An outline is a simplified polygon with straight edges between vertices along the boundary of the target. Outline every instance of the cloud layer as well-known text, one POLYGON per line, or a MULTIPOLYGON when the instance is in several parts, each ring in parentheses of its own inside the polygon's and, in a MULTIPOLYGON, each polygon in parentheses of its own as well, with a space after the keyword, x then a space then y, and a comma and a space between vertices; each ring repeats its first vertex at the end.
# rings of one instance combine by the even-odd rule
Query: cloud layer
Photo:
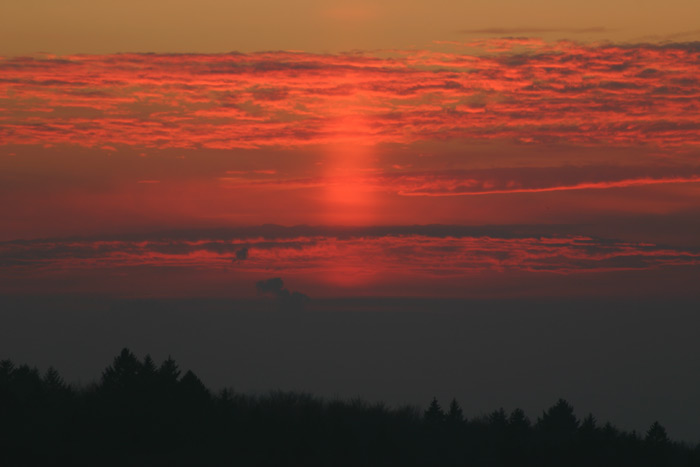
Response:
POLYGON ((72 144, 92 147, 135 146, 149 148, 257 148, 267 146, 300 146, 357 140, 366 144, 414 142, 455 138, 479 140, 506 139, 525 143, 544 142, 572 142, 585 145, 630 145, 649 144, 666 149, 699 145, 700 47, 695 43, 660 45, 580 45, 568 42, 549 44, 533 39, 495 39, 461 44, 463 52, 400 51, 378 56, 363 54, 320 55, 288 52, 206 55, 184 54, 173 55, 131 54, 0 59, 0 138, 4 144, 72 144))
MULTIPOLYGON (((152 236, 94 239, 20 241, 0 243, 0 272, 7 277, 18 274, 37 277, 88 272, 104 276, 106 281, 114 271, 129 271, 137 268, 207 271, 246 275, 252 278, 274 274, 305 274, 315 277, 318 283, 341 283, 352 278, 382 282, 400 276, 439 279, 454 285, 464 278, 488 274, 534 274, 561 275, 621 271, 639 271, 700 266, 700 250, 574 235, 534 235, 531 227, 520 231, 512 227, 473 228, 448 226, 383 227, 350 229, 305 227, 288 228, 271 226, 227 231, 182 232, 152 236), (248 252, 245 261, 240 260, 240 251, 248 252)), ((282 281, 275 279, 257 283, 261 291, 276 294, 282 289, 282 281)))
POLYGON ((583 44, 517 37, 434 44, 432 50, 398 50, 336 54, 276 52, 213 54, 131 54, 16 57, 0 58, 0 216, 3 220, 0 242, 0 273, 5 293, 67 290, 170 295, 180 293, 198 295, 251 292, 255 282, 278 276, 315 297, 342 293, 390 295, 499 293, 505 289, 534 294, 635 293, 635 276, 646 276, 645 290, 677 288, 683 293, 698 267, 697 219, 700 179, 700 44, 583 44), (324 224, 330 228, 227 227, 264 224, 324 224), (522 229, 515 225, 571 224, 565 231, 522 229), (449 227, 428 224, 501 224, 501 228, 449 227), (669 219, 689 227, 685 233, 662 228, 669 219), (173 228, 169 235, 123 233, 158 231, 173 228), (620 275, 613 291, 609 275, 620 275), (585 279, 589 285, 585 292, 576 288, 585 279), (592 235, 589 224, 605 235, 592 235), (198 229, 224 226, 222 231, 198 229))

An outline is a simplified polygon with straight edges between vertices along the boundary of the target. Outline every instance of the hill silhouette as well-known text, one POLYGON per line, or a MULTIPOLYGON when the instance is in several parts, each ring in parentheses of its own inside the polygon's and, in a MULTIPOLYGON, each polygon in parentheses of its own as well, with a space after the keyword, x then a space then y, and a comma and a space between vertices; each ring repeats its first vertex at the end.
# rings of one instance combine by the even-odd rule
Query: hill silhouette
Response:
POLYGON ((182 371, 171 357, 157 365, 149 356, 140 359, 124 348, 103 372, 98 382, 79 388, 67 384, 53 367, 42 374, 35 368, 6 360, 0 361, 0 466, 66 465, 201 466, 213 465, 399 466, 700 466, 700 447, 671 441, 662 425, 654 421, 646 433, 624 432, 609 423, 601 424, 591 414, 580 420, 567 400, 560 399, 532 422, 520 408, 509 413, 502 408, 484 416, 465 417, 458 401, 452 400, 445 411, 435 397, 425 411, 409 406, 394 408, 361 400, 326 400, 304 393, 272 392, 263 396, 243 395, 229 389, 213 394, 192 371, 182 371))

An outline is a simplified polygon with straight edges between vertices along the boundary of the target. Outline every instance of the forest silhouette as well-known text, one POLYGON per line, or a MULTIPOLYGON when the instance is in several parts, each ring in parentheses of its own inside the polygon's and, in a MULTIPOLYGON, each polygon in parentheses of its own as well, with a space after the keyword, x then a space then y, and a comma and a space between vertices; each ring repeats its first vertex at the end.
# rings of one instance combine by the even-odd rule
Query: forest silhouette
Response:
POLYGON ((258 396, 241 394, 227 388, 214 395, 191 370, 183 373, 171 357, 157 365, 150 356, 140 359, 125 348, 103 372, 99 381, 81 388, 67 384, 52 367, 42 375, 36 368, 0 361, 0 465, 9 467, 35 465, 203 466, 216 465, 267 466, 555 466, 700 466, 700 447, 672 441, 661 424, 653 422, 646 433, 625 432, 608 423, 600 424, 592 414, 579 420, 570 404, 561 398, 532 422, 520 408, 509 413, 501 408, 487 415, 466 418, 457 400, 452 400, 444 410, 435 397, 424 411, 412 406, 393 408, 359 399, 345 400, 326 400, 304 393, 276 392, 258 396))

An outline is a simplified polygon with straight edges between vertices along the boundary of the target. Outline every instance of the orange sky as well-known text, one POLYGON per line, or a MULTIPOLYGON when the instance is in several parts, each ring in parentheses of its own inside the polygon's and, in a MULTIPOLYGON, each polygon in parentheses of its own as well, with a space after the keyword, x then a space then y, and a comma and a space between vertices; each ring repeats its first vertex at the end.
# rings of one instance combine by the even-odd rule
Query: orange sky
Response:
MULTIPOLYGON (((254 294, 253 281, 276 275, 316 296, 389 295, 448 296, 634 296, 642 283, 647 294, 689 296, 700 260, 700 79, 700 46, 689 42, 664 42, 660 35, 678 31, 659 19, 659 39, 633 44, 614 9, 605 25, 573 16, 555 27, 551 21, 518 27, 514 8, 499 22, 464 23, 460 33, 441 35, 419 48, 399 38, 391 50, 380 40, 374 50, 317 54, 317 50, 238 53, 31 55, 19 46, 0 60, 0 273, 2 293, 95 291, 120 295, 246 296, 254 294), (598 34, 617 42, 581 42, 583 36, 598 34), (299 232, 288 226, 312 225, 299 232), (271 230, 263 224, 287 226, 271 230), (569 40, 549 40, 555 34, 569 40)), ((382 22, 389 2, 369 7, 320 9, 319 23, 382 22)), ((118 42, 96 40, 96 51, 113 52, 118 42)), ((52 53, 78 52, 60 39, 52 53)), ((140 50, 164 51, 144 38, 140 50)), ((343 41, 333 39, 325 50, 341 49, 343 41)), ((618 2, 635 4, 653 12, 653 2, 618 2)), ((213 49, 204 42, 192 43, 200 52, 213 49)), ((271 47, 262 39, 251 48, 271 47)), ((419 11, 398 15, 401 22, 419 11)), ((34 47, 29 39, 14 43, 34 47)))
POLYGON ((424 48, 436 41, 459 41, 486 36, 542 37, 546 39, 603 40, 634 42, 667 40, 688 41, 700 39, 700 29, 696 21, 700 16, 700 4, 694 0, 566 0, 414 0, 409 2, 398 0, 352 1, 342 0, 197 0, 102 0, 8 0, 0 3, 0 54, 9 56, 42 52, 65 54, 77 53, 160 52, 178 53, 185 52, 216 53, 235 51, 300 50, 311 52, 334 52, 352 50, 424 48))

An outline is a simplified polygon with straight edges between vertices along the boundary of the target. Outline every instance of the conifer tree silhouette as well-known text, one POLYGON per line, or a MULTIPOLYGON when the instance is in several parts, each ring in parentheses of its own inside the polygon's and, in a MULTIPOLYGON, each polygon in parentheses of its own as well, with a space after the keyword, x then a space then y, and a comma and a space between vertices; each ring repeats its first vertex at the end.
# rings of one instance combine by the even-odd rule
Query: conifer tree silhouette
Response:
POLYGON ((531 425, 530 421, 522 409, 516 407, 511 413, 508 419, 508 428, 510 432, 516 435, 520 436, 526 433, 530 429, 531 425))
POLYGON ((452 427, 456 427, 462 425, 465 421, 462 409, 459 404, 455 398, 453 398, 450 404, 448 412, 446 418, 447 423, 452 427))
POLYGON ((0 360, 0 384, 9 383, 11 375, 14 370, 15 366, 12 361, 8 359, 0 360))
POLYGON ((579 428, 581 431, 590 432, 597 430, 597 419, 590 412, 582 421, 579 428))
POLYGON ((156 366, 149 353, 144 358, 139 372, 146 377, 148 377, 156 374, 156 366))
POLYGON ((180 371, 176 362, 169 356, 166 360, 162 362, 161 366, 158 369, 158 374, 162 382, 169 385, 173 385, 178 382, 180 375, 180 371))
POLYGON ((503 433, 508 425, 508 418, 505 411, 502 407, 489 414, 488 421, 491 429, 499 433, 503 433))
POLYGON ((58 372, 54 367, 50 366, 47 370, 44 376, 43 381, 44 387, 50 392, 59 392, 65 390, 67 387, 63 379, 58 372))
POLYGON ((665 428, 656 420, 650 427, 645 436, 645 441, 648 445, 656 447, 663 447, 669 444, 670 441, 667 435, 665 428))
POLYGON ((203 402, 210 400, 211 396, 210 392, 198 377, 191 371, 187 371, 180 381, 180 387, 183 395, 192 401, 203 402))
POLYGON ((597 425, 597 421, 593 414, 589 413, 583 420, 580 425, 578 431, 579 436, 584 440, 592 440, 596 435, 599 431, 597 425))
POLYGON ((29 403, 30 400, 40 398, 43 394, 42 380, 37 369, 24 364, 14 369, 11 374, 11 384, 13 387, 15 393, 19 398, 22 403, 29 403))
POLYGON ((429 406, 426 410, 424 414, 424 421, 429 425, 433 426, 437 426, 441 424, 445 419, 445 414, 440 405, 436 397, 433 398, 429 406))
POLYGON ((546 433, 557 433, 558 435, 570 438, 575 434, 579 426, 579 421, 574 414, 574 409, 568 402, 563 399, 559 399, 555 405, 551 407, 543 413, 542 417, 538 419, 537 428, 546 433))
POLYGON ((124 348, 117 357, 115 357, 112 364, 104 370, 101 383, 102 387, 109 390, 118 390, 122 389, 133 388, 136 383, 141 367, 141 365, 137 357, 126 348, 124 348))
POLYGON ((655 467, 660 467, 665 466, 668 462, 669 455, 671 452, 671 442, 664 427, 657 421, 655 421, 648 430, 644 439, 644 443, 647 449, 647 460, 649 464, 655 467))

